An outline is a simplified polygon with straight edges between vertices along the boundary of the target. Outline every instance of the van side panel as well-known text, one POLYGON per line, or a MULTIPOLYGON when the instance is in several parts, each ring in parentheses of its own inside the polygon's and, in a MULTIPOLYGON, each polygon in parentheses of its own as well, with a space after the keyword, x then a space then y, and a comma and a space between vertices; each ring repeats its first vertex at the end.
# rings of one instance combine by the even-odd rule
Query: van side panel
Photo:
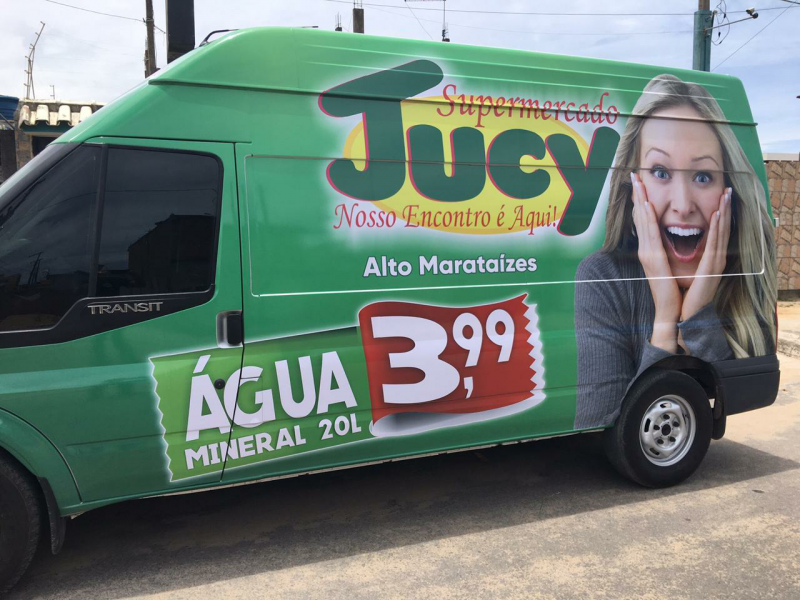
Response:
MULTIPOLYGON (((237 481, 392 457, 604 427, 613 422, 613 412, 576 427, 576 396, 614 394, 617 405, 641 363, 651 324, 637 322, 637 297, 648 301, 647 282, 636 268, 620 282, 619 270, 582 271, 591 281, 576 283, 580 265, 603 245, 615 172, 627 175, 633 166, 618 162, 617 148, 645 88, 671 76, 702 88, 719 105, 720 116, 760 178, 757 137, 741 84, 735 79, 711 74, 548 55, 311 32, 266 30, 236 32, 189 55, 152 79, 148 95, 160 112, 157 126, 177 139, 192 135, 184 111, 200 88, 204 99, 196 113, 201 119, 207 105, 228 115, 227 133, 235 143, 241 218, 245 352, 241 371, 219 371, 237 386, 206 397, 209 412, 231 423, 230 435, 209 418, 202 437, 181 448, 166 444, 172 478, 187 482, 222 470, 219 458, 225 456, 223 481, 237 481), (576 314, 577 287, 588 283, 597 294, 616 294, 590 333, 628 353, 625 380, 610 371, 582 381, 576 314), (267 70, 245 58, 258 55, 277 63, 267 70)), ((123 109, 106 115, 105 127, 131 131, 123 109)), ((756 268, 728 274, 732 277, 759 277, 756 268)), ((193 376, 186 368, 168 375, 185 382, 193 376)), ((225 134, 218 122, 207 130, 214 139, 225 134)), ((734 176, 729 164, 716 177, 734 176)), ((752 174, 743 188, 758 186, 752 174)), ((599 368, 605 356, 595 352, 599 368)))
MULTIPOLYGON (((414 454, 609 427, 628 388, 641 372, 682 350, 706 364, 730 360, 736 355, 771 353, 771 308, 775 296, 773 235, 755 126, 740 81, 722 75, 571 57, 310 31, 264 29, 234 32, 181 58, 123 99, 69 132, 73 142, 99 135, 166 137, 177 145, 198 137, 235 146, 241 250, 244 359, 238 365, 227 348, 208 339, 155 360, 151 384, 172 393, 157 417, 188 433, 194 421, 199 435, 151 437, 163 447, 162 466, 173 490, 207 481, 240 481, 414 454), (658 186, 679 180, 703 196, 705 204, 674 222, 658 221, 663 252, 694 269, 726 187, 733 187, 732 253, 718 285, 737 294, 720 294, 674 326, 672 345, 653 346, 654 294, 637 254, 637 229, 632 221, 631 172, 645 179, 655 205, 658 186), (634 150, 644 122, 692 126, 692 135, 662 133, 661 139, 682 153, 701 137, 711 146, 680 159, 687 164, 647 163, 634 150), (680 118, 646 109, 659 97, 696 111, 680 118), (199 381, 212 371, 216 392, 199 381), (596 408, 579 421, 580 403, 596 408), (725 297, 746 298, 733 311, 725 297), (748 323, 744 334, 733 319, 748 323)), ((192 339, 192 321, 164 320, 166 327, 192 339)), ((92 496, 130 491, 98 480, 92 496)), ((90 464, 77 438, 66 440, 86 467, 90 464)), ((662 194, 657 218, 661 219, 671 200, 662 194)))

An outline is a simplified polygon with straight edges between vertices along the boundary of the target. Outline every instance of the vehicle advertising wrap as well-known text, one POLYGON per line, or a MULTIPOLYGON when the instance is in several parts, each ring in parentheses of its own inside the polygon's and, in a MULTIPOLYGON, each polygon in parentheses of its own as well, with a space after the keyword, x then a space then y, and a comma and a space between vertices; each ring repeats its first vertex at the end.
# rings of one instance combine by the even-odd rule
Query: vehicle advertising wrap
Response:
POLYGON ((629 385, 639 373, 667 356, 685 353, 709 362, 772 352, 774 289, 756 292, 739 275, 769 271, 772 233, 760 185, 718 103, 704 87, 665 73, 652 78, 638 97, 601 87, 511 84, 499 79, 445 75, 458 68, 425 58, 342 79, 314 97, 310 129, 327 152, 300 158, 256 147, 244 157, 245 351, 223 348, 152 358, 172 480, 375 440, 395 440, 387 455, 413 454, 432 449, 607 427, 613 423, 629 385))
POLYGON ((159 398, 188 398, 188 403, 160 403, 163 430, 187 432, 166 437, 170 472, 175 480, 257 462, 376 437, 401 436, 508 416, 544 401, 544 374, 535 307, 526 305, 522 296, 490 305, 456 308, 383 301, 360 309, 359 326, 255 343, 249 347, 245 366, 240 368, 240 352, 222 349, 152 359, 159 398))
POLYGON ((443 83, 442 68, 430 61, 417 61, 337 86, 321 95, 318 106, 332 117, 363 116, 346 139, 343 158, 329 163, 326 174, 330 185, 351 201, 335 204, 336 228, 424 228, 463 234, 533 233, 539 227, 557 227, 565 236, 582 234, 589 225, 620 137, 612 127, 619 119, 619 110, 609 100, 609 92, 601 92, 593 105, 555 98, 509 97, 463 92, 455 83, 444 84, 441 95, 421 95, 443 83), (575 130, 575 125, 592 124, 593 135, 587 140, 575 130), (370 214, 370 207, 379 209, 383 214, 370 214))

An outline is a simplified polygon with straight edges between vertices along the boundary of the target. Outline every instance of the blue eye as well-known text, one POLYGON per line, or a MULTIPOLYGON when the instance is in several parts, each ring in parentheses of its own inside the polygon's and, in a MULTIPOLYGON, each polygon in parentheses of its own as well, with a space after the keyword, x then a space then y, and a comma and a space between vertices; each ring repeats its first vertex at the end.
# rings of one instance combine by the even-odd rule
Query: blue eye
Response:
POLYGON ((659 165, 651 167, 650 171, 653 176, 658 179, 665 180, 669 179, 671 177, 667 169, 659 165))
POLYGON ((713 178, 711 174, 707 172, 700 172, 695 175, 695 181, 702 184, 707 184, 712 182, 713 178))

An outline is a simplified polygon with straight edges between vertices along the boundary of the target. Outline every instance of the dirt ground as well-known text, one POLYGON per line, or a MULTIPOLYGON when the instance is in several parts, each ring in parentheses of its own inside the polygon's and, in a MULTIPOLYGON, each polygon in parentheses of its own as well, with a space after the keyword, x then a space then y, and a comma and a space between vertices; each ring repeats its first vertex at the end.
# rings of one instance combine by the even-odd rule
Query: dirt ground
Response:
MULTIPOLYGON (((800 358, 781 354, 782 380, 780 395, 772 407, 729 418, 725 439, 713 443, 700 470, 682 485, 666 490, 645 490, 622 479, 607 465, 596 436, 588 435, 389 464, 199 494, 129 502, 88 513, 70 522, 65 549, 56 557, 41 552, 12 598, 295 598, 299 599, 412 598, 512 598, 691 599, 770 598, 798 600, 800 589, 800 358)), ((800 301, 779 306, 781 339, 800 343, 800 301)))

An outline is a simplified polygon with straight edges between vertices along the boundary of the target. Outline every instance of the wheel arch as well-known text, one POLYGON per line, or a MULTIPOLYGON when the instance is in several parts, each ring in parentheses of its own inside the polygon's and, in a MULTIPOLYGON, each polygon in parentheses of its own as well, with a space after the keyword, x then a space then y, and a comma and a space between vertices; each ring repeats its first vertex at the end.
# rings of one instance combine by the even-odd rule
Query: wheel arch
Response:
POLYGON ((79 491, 73 475, 64 457, 47 437, 27 422, 0 408, 0 447, 4 450, 37 479, 42 490, 42 495, 46 500, 47 494, 41 480, 45 480, 57 505, 57 508, 78 505, 81 501, 79 491))

